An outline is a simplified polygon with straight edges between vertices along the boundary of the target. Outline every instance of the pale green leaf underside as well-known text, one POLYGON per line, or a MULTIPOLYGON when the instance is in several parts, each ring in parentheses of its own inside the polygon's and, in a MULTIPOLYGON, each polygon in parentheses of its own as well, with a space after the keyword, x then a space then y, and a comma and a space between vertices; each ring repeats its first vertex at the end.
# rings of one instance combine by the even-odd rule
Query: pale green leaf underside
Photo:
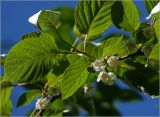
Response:
POLYGON ((17 107, 22 106, 29 105, 27 104, 31 103, 31 101, 32 101, 39 96, 41 96, 41 91, 37 89, 33 89, 33 90, 28 91, 22 94, 19 98, 17 105, 17 107))
POLYGON ((114 2, 108 1, 99 1, 94 0, 90 1, 80 1, 77 6, 75 12, 75 22, 76 26, 78 29, 80 33, 87 35, 87 39, 91 39, 95 37, 100 35, 103 32, 112 24, 110 12, 111 12, 111 7, 113 3, 114 2))
POLYGON ((85 82, 88 76, 87 66, 87 62, 85 60, 81 59, 79 60, 75 63, 69 66, 66 70, 63 75, 62 82, 61 90, 62 94, 62 99, 65 99, 73 95, 85 82))
POLYGON ((93 55, 96 57, 101 57, 105 58, 107 56, 111 56, 116 54, 120 57, 121 57, 128 54, 129 51, 126 50, 126 43, 127 39, 123 38, 123 36, 119 36, 121 37, 112 37, 103 42, 102 43, 101 45, 95 48, 93 55))
POLYGON ((5 74, 5 80, 7 80, 15 82, 33 82, 46 75, 50 70, 59 65, 59 64, 57 60, 58 59, 62 57, 56 53, 57 49, 58 49, 54 39, 52 36, 44 34, 37 38, 32 38, 23 40, 14 46, 9 52, 4 64, 5 74))
POLYGON ((116 1, 112 7, 111 12, 112 20, 116 27, 121 28, 122 28, 126 31, 133 32, 137 30, 140 24, 139 19, 138 11, 134 3, 132 2, 134 1, 116 1))

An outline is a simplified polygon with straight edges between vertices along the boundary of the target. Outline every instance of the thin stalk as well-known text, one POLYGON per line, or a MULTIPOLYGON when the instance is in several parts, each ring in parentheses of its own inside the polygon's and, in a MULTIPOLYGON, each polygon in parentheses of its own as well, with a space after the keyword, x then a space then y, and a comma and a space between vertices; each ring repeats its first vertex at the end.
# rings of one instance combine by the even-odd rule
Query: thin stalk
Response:
POLYGON ((59 33, 57 29, 55 27, 55 30, 62 42, 63 42, 67 45, 72 48, 79 53, 80 53, 92 58, 96 58, 84 52, 79 51, 79 50, 74 47, 71 46, 73 45, 71 45, 62 39, 62 38, 59 33))
MULTIPOLYGON (((78 36, 72 45, 72 47, 75 47, 79 39, 78 36)), ((73 48, 71 48, 70 51, 71 53, 73 50, 73 48)))
POLYGON ((87 35, 85 35, 84 44, 84 53, 86 49, 86 45, 87 43, 86 44, 87 40, 87 35))
POLYGON ((140 48, 137 52, 124 56, 120 58, 119 57, 119 61, 129 58, 141 55, 144 55, 143 51, 142 53, 140 48))

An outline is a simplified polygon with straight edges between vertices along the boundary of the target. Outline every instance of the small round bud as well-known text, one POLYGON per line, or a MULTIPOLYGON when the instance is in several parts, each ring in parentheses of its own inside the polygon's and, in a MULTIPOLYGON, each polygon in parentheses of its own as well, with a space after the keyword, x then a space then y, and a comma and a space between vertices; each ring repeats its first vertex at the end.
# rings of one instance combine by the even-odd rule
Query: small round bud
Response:
POLYGON ((108 66, 111 67, 117 67, 119 62, 118 63, 119 58, 116 56, 110 56, 107 61, 108 66))

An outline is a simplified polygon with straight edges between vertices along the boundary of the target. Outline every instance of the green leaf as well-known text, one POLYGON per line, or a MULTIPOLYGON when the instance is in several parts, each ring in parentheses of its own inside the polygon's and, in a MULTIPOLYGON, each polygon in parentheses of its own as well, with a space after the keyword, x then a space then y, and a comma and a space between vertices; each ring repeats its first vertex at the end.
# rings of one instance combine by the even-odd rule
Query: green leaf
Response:
POLYGON ((50 71, 47 75, 47 80, 49 88, 50 87, 56 87, 61 88, 62 77, 60 76, 58 76, 58 77, 51 72, 50 71))
MULTIPOLYGON (((74 41, 74 38, 72 33, 71 33, 73 28, 74 22, 74 10, 71 8, 63 7, 60 7, 52 9, 54 11, 60 11, 61 13, 61 17, 63 18, 61 18, 63 22, 63 25, 62 25, 57 29, 59 33, 63 40, 64 40, 70 44, 72 45, 74 41)), ((53 35, 54 38, 55 36, 55 40, 57 44, 60 49, 65 49, 66 51, 66 49, 70 50, 70 47, 61 41, 61 40, 55 29, 51 29, 51 30, 44 31, 46 32, 53 35)))
POLYGON ((133 38, 137 44, 144 43, 148 41, 149 41, 150 38, 153 37, 153 33, 154 31, 153 30, 147 22, 142 22, 144 23, 141 23, 139 27, 136 31, 136 32, 133 33, 133 38))
POLYGON ((24 106, 28 105, 29 103, 39 96, 41 96, 41 90, 35 89, 31 90, 30 90, 22 94, 19 98, 18 102, 17 103, 17 107, 24 106))
POLYGON ((23 40, 29 38, 36 38, 40 36, 42 34, 39 32, 31 32, 31 33, 23 35, 21 38, 23 40))
POLYGON ((82 58, 80 59, 75 63, 69 66, 65 71, 63 75, 62 84, 61 88, 62 98, 63 100, 73 95, 85 82, 88 76, 87 66, 88 66, 87 62, 83 59, 82 58))
POLYGON ((87 35, 87 40, 92 39, 98 36, 108 28, 112 25, 111 17, 110 13, 111 9, 111 7, 114 2, 108 1, 99 1, 93 0, 91 1, 79 1, 79 2, 76 7, 75 12, 75 23, 78 30, 81 34, 87 35))
POLYGON ((137 30, 140 24, 139 19, 138 11, 134 3, 132 2, 134 1, 129 0, 131 1, 116 1, 113 5, 111 9, 111 14, 112 20, 114 24, 117 28, 123 28, 125 31, 134 32, 137 30))
MULTIPOLYGON (((53 37, 49 35, 43 34, 41 36, 37 38, 33 38, 27 39, 21 41, 12 48, 9 52, 7 57, 6 58, 4 65, 5 74, 5 78, 4 79, 12 82, 21 82, 32 83, 39 80, 44 80, 42 79, 51 69, 56 70, 60 67, 61 63, 64 63, 64 60, 62 60, 63 55, 58 55, 58 51, 57 53, 58 48, 55 42, 53 37), (57 62, 60 61, 62 62, 57 62)), ((64 71, 58 71, 55 73, 59 74, 64 71)))
POLYGON ((144 0, 145 6, 148 12, 149 14, 153 8, 157 5, 158 1, 159 0, 144 0))
POLYGON ((56 28, 56 29, 60 26, 62 21, 61 17, 61 13, 59 12, 57 12, 49 10, 42 10, 38 18, 38 25, 40 28, 40 29, 44 31, 44 30, 48 30, 56 28))
POLYGON ((10 99, 10 97, 13 87, 7 87, 9 88, 5 88, 1 89, 0 98, 1 102, 0 100, 1 104, 0 102, 0 111, 1 109, 0 114, 2 116, 10 116, 12 107, 12 103, 10 99))
POLYGON ((159 48, 160 46, 158 42, 153 48, 149 56, 149 59, 153 59, 159 61, 159 48))
POLYGON ((96 48, 94 52, 94 56, 98 57, 102 57, 105 58, 107 56, 116 55, 116 54, 120 57, 121 57, 128 54, 130 51, 127 51, 126 42, 127 44, 127 39, 123 38, 123 36, 119 36, 121 37, 112 37, 102 42, 102 44, 96 48))
POLYGON ((52 102, 52 108, 56 111, 63 111, 65 109, 65 105, 63 101, 59 99, 56 99, 56 100, 52 102))
POLYGON ((120 61, 121 66, 118 68, 108 68, 110 72, 111 71, 113 70, 113 71, 117 76, 117 77, 121 79, 133 88, 137 89, 142 92, 144 93, 148 93, 152 96, 158 96, 159 94, 159 75, 158 71, 153 69, 149 67, 145 67, 145 66, 146 65, 142 64, 145 59, 137 60, 140 58, 138 57, 135 58, 129 59, 124 61, 120 61))
POLYGON ((66 56, 70 64, 74 64, 76 62, 80 59, 80 56, 73 54, 69 54, 66 56))
MULTIPOLYGON (((86 47, 85 52, 88 53, 93 53, 93 50, 98 46, 96 46, 89 42, 86 42, 86 47)), ((77 46, 77 48, 78 50, 83 51, 84 49, 84 42, 83 42, 77 46)))
POLYGON ((159 43, 160 43, 160 20, 159 19, 157 20, 156 21, 154 25, 154 27, 155 33, 159 43))

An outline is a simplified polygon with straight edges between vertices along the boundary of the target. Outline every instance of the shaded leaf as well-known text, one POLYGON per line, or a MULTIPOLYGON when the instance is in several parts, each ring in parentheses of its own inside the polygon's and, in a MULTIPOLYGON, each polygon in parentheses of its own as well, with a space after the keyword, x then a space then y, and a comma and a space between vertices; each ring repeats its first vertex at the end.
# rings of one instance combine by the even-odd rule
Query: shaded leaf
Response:
POLYGON ((21 38, 23 40, 29 38, 36 38, 40 36, 42 34, 39 32, 31 32, 31 33, 23 35, 21 38))
POLYGON ((17 107, 29 105, 27 104, 31 103, 31 101, 32 101, 39 96, 41 96, 41 90, 35 89, 31 90, 30 90, 22 94, 19 98, 19 99, 17 103, 17 107))
POLYGON ((11 82, 7 81, 0 81, 0 83, 1 89, 13 86, 13 84, 11 82))
MULTIPOLYGON (((133 59, 122 61, 120 62, 121 66, 118 68, 110 68, 110 72, 111 70, 112 69, 115 74, 116 74, 118 78, 120 78, 124 81, 129 85, 134 88, 137 89, 142 92, 146 92, 150 94, 151 96, 153 95, 158 96, 159 94, 159 75, 158 71, 155 70, 149 67, 145 67, 145 65, 140 62, 136 60, 138 59, 133 58, 133 59)), ((143 61, 142 58, 141 61, 143 61)), ((140 57, 135 57, 138 58, 140 57)))
POLYGON ((134 3, 132 2, 134 1, 129 0, 131 1, 116 1, 113 5, 111 9, 111 14, 112 20, 114 24, 117 28, 123 28, 125 31, 134 32, 137 30, 140 24, 139 19, 138 11, 134 3))

